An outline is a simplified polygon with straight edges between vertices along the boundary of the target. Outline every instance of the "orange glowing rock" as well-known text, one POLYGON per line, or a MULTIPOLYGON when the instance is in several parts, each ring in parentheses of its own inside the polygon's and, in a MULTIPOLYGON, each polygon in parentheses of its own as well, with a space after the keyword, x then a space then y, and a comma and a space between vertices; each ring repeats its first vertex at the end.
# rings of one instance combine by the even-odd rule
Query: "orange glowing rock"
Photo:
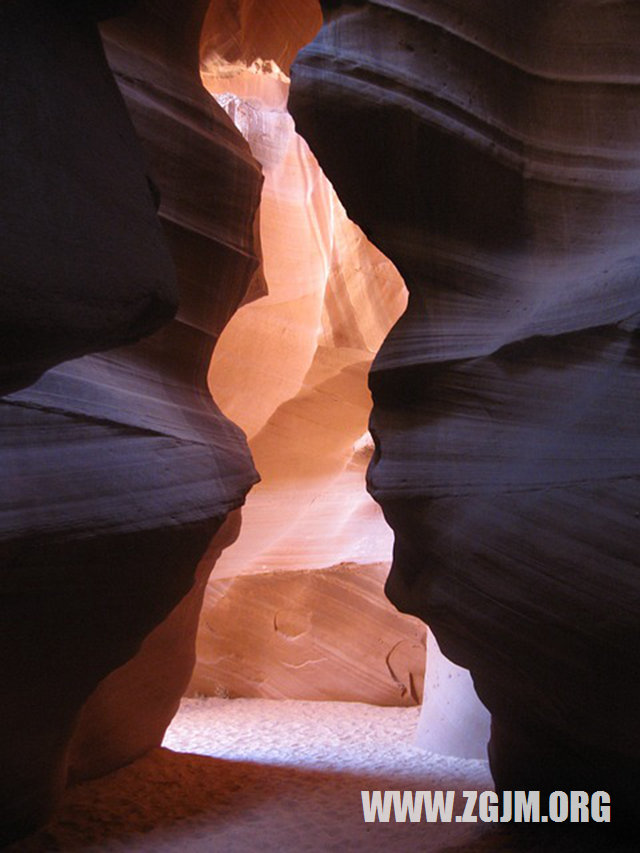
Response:
MULTIPOLYGON (((349 563, 380 580, 380 565, 389 563, 392 543, 389 529, 365 490, 365 471, 373 446, 366 437, 370 403, 366 373, 381 341, 406 304, 406 292, 397 271, 350 220, 286 110, 288 79, 273 61, 254 61, 251 67, 227 64, 214 54, 203 61, 203 79, 210 92, 227 110, 262 164, 265 177, 260 213, 260 234, 267 295, 244 306, 237 312, 217 344, 210 368, 210 387, 225 413, 245 429, 261 482, 252 491, 243 510, 243 533, 218 561, 213 582, 235 599, 241 588, 249 609, 258 606, 250 597, 264 594, 269 576, 276 590, 291 582, 277 574, 294 571, 299 582, 313 590, 314 580, 302 581, 299 573, 349 563), (229 580, 242 575, 244 583, 234 586, 229 580)), ((200 626, 197 670, 190 689, 204 692, 223 678, 211 653, 212 631, 218 639, 222 630, 217 621, 223 607, 218 595, 206 599, 200 626)), ((237 650, 236 693, 244 682, 249 695, 273 695, 268 684, 282 665, 274 649, 270 660, 261 652, 264 679, 252 679, 243 669, 251 657, 251 641, 237 650)), ((329 654, 324 678, 333 684, 333 699, 351 695, 363 701, 392 701, 390 692, 372 676, 356 685, 345 685, 329 654)), ((290 696, 318 695, 312 685, 318 677, 305 667, 287 681, 290 696)), ((359 606, 368 611, 388 607, 379 582, 375 595, 363 596, 359 606)), ((416 628, 396 613, 394 624, 397 643, 416 628)), ((313 617, 321 622, 331 602, 319 595, 313 617)), ((346 631, 335 620, 334 663, 346 631)), ((353 667, 364 667, 365 639, 359 651, 351 648, 353 667)), ((367 623, 375 646, 374 619, 367 623)), ((318 689, 326 699, 332 697, 328 688, 318 689)), ((227 659, 224 678, 231 678, 227 659)), ((233 632, 235 643, 245 634, 233 632)))

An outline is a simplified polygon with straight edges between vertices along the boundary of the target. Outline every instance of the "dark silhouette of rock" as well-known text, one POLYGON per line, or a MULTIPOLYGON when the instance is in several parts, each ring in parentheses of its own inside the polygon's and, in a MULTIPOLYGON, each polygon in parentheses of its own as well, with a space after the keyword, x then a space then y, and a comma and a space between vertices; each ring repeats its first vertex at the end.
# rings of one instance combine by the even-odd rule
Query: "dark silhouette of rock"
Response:
POLYGON ((392 601, 432 627, 445 654, 471 670, 479 696, 493 713, 492 767, 498 785, 521 789, 608 789, 620 815, 631 803, 640 755, 637 722, 639 709, 640 609, 638 488, 640 401, 638 382, 640 167, 635 109, 640 81, 640 8, 634 2, 512 5, 498 0, 475 2, 325 3, 325 27, 294 63, 290 110, 351 215, 400 270, 410 290, 409 307, 382 347, 369 377, 374 396, 372 427, 377 449, 369 471, 369 487, 395 531, 395 562, 386 588, 392 601))
POLYGON ((163 239, 146 174, 145 163, 121 95, 108 68, 94 20, 72 3, 6 0, 0 7, 0 42, 3 88, 0 146, 0 236, 2 299, 0 318, 0 388, 4 394, 34 380, 46 367, 71 357, 132 342, 162 326, 177 310, 177 293, 173 265, 163 239))
POLYGON ((10 226, 3 233, 3 273, 2 354, 6 395, 1 402, 0 605, 2 707, 0 711, 0 822, 3 841, 23 834, 45 818, 66 783, 69 760, 74 778, 106 772, 158 744, 190 675, 199 598, 216 552, 230 539, 229 522, 210 545, 229 512, 238 508, 257 477, 242 432, 222 416, 207 391, 206 376, 215 339, 250 287, 260 289, 253 225, 262 177, 245 141, 201 86, 198 74, 198 37, 207 2, 142 2, 124 18, 104 25, 110 61, 145 152, 139 153, 124 104, 104 59, 93 16, 95 5, 7 1, 0 5, 2 60, 8 94, 0 158, 9 182, 0 204, 10 226), (171 317, 176 301, 172 254, 178 276, 180 307, 176 319, 150 337, 130 346, 171 317), (162 231, 152 202, 159 195, 162 231))

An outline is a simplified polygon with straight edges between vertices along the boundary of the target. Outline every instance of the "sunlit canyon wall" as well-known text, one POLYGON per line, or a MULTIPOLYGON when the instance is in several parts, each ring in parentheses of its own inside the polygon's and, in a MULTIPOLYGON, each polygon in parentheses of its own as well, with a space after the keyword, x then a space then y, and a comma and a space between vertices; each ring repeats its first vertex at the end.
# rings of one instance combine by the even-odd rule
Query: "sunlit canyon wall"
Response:
POLYGON ((1 633, 0 820, 2 839, 20 834, 46 816, 68 779, 101 774, 158 744, 190 677, 199 601, 216 552, 237 533, 237 509, 257 477, 242 432, 218 412, 206 386, 211 350, 219 333, 247 292, 261 291, 254 234, 262 178, 260 168, 233 124, 203 89, 199 76, 199 38, 207 1, 140 2, 126 16, 104 25, 106 48, 115 83, 103 54, 94 17, 123 11, 126 3, 7 2, 0 4, 0 50, 8 90, 0 144, 2 232, 2 458, 0 614, 1 633), (153 210, 159 194, 162 229, 153 210))
POLYGON ((640 170, 636 108, 640 82, 640 8, 633 2, 605 3, 587 0, 567 4, 377 0, 373 2, 324 2, 325 27, 293 64, 290 110, 351 216, 396 265, 410 289, 409 308, 383 345, 372 368, 374 455, 368 482, 395 534, 394 564, 387 587, 392 602, 427 621, 447 656, 471 670, 477 690, 494 716, 490 756, 497 784, 519 789, 604 789, 615 795, 619 817, 638 777, 640 696, 638 619, 640 614, 638 479, 640 404, 638 373, 640 170))
POLYGON ((318 6, 298 4, 293 22, 281 15, 283 4, 261 4, 262 18, 242 3, 235 19, 225 21, 233 4, 212 3, 205 26, 202 55, 204 83, 241 129, 266 175, 260 210, 261 245, 267 296, 240 308, 216 346, 210 374, 211 391, 225 413, 245 430, 261 481, 247 498, 240 537, 217 564, 206 593, 199 634, 197 663, 190 691, 214 695, 356 700, 387 704, 415 704, 421 696, 425 654, 425 625, 396 611, 382 593, 392 551, 391 532, 365 488, 365 472, 373 447, 366 430, 371 403, 367 385, 368 366, 387 332, 406 305, 406 290, 396 270, 347 218, 343 208, 285 109, 288 93, 287 56, 280 52, 284 42, 291 52, 313 37, 320 23, 318 6))

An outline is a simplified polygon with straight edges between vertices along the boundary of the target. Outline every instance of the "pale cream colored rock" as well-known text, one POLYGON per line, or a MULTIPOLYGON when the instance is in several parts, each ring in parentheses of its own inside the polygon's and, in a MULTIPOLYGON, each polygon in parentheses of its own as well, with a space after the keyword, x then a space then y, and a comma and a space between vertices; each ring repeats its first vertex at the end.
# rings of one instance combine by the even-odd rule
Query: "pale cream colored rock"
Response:
POLYGON ((467 759, 485 759, 490 733, 490 714, 476 694, 469 671, 457 665, 442 654, 434 634, 430 632, 427 639, 427 659, 422 706, 416 734, 416 744, 431 752, 467 759))

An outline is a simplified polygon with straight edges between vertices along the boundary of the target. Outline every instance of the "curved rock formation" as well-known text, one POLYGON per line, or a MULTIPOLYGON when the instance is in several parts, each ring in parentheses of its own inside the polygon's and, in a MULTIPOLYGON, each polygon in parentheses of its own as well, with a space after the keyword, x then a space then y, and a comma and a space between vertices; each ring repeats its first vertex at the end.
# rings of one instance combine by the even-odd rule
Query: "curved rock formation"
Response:
POLYGON ((195 661, 195 643, 203 597, 210 572, 222 550, 234 541, 240 528, 240 509, 230 513, 215 534, 198 565, 193 586, 163 621, 146 636, 135 656, 103 679, 83 706, 70 743, 68 757, 68 773, 70 782, 98 777, 112 768, 121 766, 160 744, 168 724, 175 714, 179 700, 185 692, 195 661))
POLYGON ((410 288, 409 307, 382 347, 369 378, 375 401, 372 425, 377 447, 369 475, 370 488, 395 532, 394 566, 386 588, 394 604, 427 620, 447 656, 471 670, 478 693, 493 714, 491 757, 497 784, 518 789, 604 789, 612 793, 620 815, 638 769, 639 651, 638 499, 640 396, 638 392, 639 141, 635 110, 640 82, 640 10, 634 2, 534 3, 524 7, 495 0, 474 3, 403 0, 325 2, 325 28, 294 64, 290 110, 351 215, 396 265, 410 288))
POLYGON ((322 16, 318 0, 228 0, 211 0, 204 22, 201 43, 201 52, 207 64, 215 58, 223 61, 229 70, 234 66, 243 67, 251 66, 258 60, 276 64, 281 71, 288 75, 291 63, 300 49, 312 40, 322 24, 322 16))
POLYGON ((391 533, 365 489, 365 469, 374 446, 363 439, 371 404, 365 381, 368 367, 385 334, 406 305, 406 291, 396 270, 350 220, 286 110, 288 79, 274 64, 266 38, 264 59, 248 53, 251 64, 229 63, 216 53, 203 56, 203 79, 208 89, 226 108, 262 164, 265 178, 260 211, 261 244, 268 295, 239 309, 221 337, 212 361, 210 385, 223 410, 246 431, 262 481, 248 497, 240 539, 219 560, 205 597, 198 642, 198 659, 190 690, 200 693, 267 697, 345 699, 388 704, 415 704, 423 686, 425 628, 391 608, 381 592, 391 553, 391 533), (276 628, 282 609, 303 615, 304 626, 292 637, 276 628))
POLYGON ((388 563, 372 564, 368 562, 339 564, 328 569, 281 570, 210 579, 207 589, 198 640, 198 657, 191 690, 209 696, 352 701, 391 706, 409 706, 421 703, 424 673, 426 630, 419 620, 399 613, 383 595, 384 581, 388 573, 388 563))
MULTIPOLYGON (((177 296, 173 266, 161 233, 141 153, 123 101, 107 65, 90 8, 74 12, 74 5, 37 0, 7 0, 0 5, 0 50, 3 68, 2 131, 0 138, 0 235, 2 302, 0 321, 0 394, 28 384, 50 365, 75 356, 128 343, 156 330, 176 312, 177 296)), ((124 4, 97 3, 103 15, 124 4)))
MULTIPOLYGON (((157 744, 189 679, 198 607, 211 558, 195 571, 214 534, 257 478, 241 431, 221 415, 208 393, 206 379, 213 343, 255 278, 254 221, 262 179, 245 141, 200 86, 197 43, 207 3, 147 0, 123 19, 105 25, 108 55, 161 196, 161 219, 179 275, 180 309, 174 322, 136 345, 60 363, 33 384, 2 399, 2 493, 0 501, 0 610, 3 700, 0 735, 0 820, 5 838, 21 833, 42 818, 65 784, 71 740, 74 777, 102 773, 157 744)), ((32 112, 14 114, 13 138, 30 141, 15 162, 15 147, 4 150, 6 169, 32 170, 28 202, 8 236, 15 250, 11 271, 25 304, 9 302, 5 316, 24 336, 23 351, 49 363, 141 337, 170 312, 174 280, 126 113, 103 58, 94 26, 84 5, 35 2, 1 4, 3 22, 13 14, 10 38, 31 91, 44 87, 32 112), (33 124, 48 121, 46 140, 35 135, 33 124), (55 175, 48 184, 41 146, 55 175), (24 309, 22 321, 9 312, 24 309), (56 334, 41 332, 48 322, 56 334)), ((219 550, 232 535, 227 525, 210 548, 219 550)))

